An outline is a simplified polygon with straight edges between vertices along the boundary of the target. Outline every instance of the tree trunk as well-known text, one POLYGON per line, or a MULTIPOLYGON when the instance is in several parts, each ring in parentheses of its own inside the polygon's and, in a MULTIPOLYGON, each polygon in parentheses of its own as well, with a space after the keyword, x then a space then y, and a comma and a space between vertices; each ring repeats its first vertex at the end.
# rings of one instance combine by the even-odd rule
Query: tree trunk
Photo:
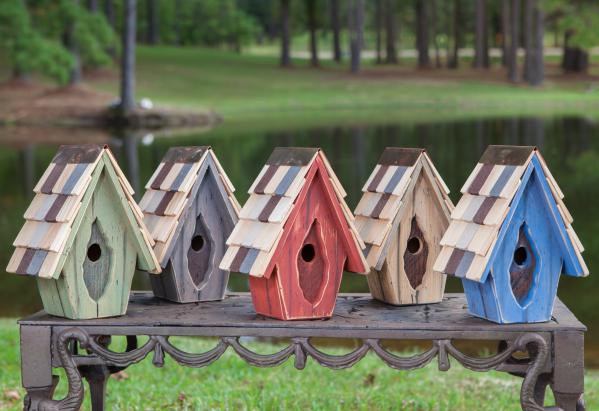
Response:
MULTIPOLYGON (((79 49, 77 42, 74 36, 74 22, 71 18, 67 24, 64 31, 63 36, 63 43, 65 47, 69 50, 73 58, 74 62, 69 74, 68 84, 72 86, 80 84, 82 79, 82 72, 79 49)), ((75 5, 78 6, 79 4, 79 0, 74 0, 75 5)))
POLYGON ((104 12, 106 19, 112 28, 115 29, 115 20, 114 5, 113 0, 104 0, 104 12))
POLYGON ((281 56, 280 63, 282 67, 291 67, 290 46, 290 0, 280 0, 281 16, 281 56))
POLYGON ((157 0, 146 0, 147 14, 147 43, 153 45, 157 44, 159 41, 158 24, 158 13, 159 13, 157 0))
POLYGON ((342 59, 340 36, 339 8, 339 0, 331 0, 331 27, 333 38, 333 58, 335 62, 339 63, 342 59))
POLYGON ((453 27, 453 47, 451 55, 448 59, 448 68, 457 69, 459 64, 459 49, 461 45, 462 40, 461 13, 461 0, 454 0, 453 11, 453 19, 452 23, 453 27))
POLYGON ((383 13, 382 8, 382 0, 375 0, 375 33, 376 33, 375 37, 376 51, 376 63, 381 65, 382 61, 382 17, 383 13))
POLYGON ((135 53, 136 31, 136 0, 124 0, 124 13, 122 39, 121 83, 121 101, 120 106, 121 110, 125 115, 135 109, 135 53))
POLYGON ((508 65, 508 79, 512 82, 516 82, 519 80, 518 75, 518 51, 520 32, 520 13, 521 5, 520 0, 512 0, 511 5, 511 20, 510 29, 511 29, 509 54, 508 65))
POLYGON ((476 0, 475 5, 475 55, 473 64, 474 68, 489 68, 488 40, 488 33, 486 10, 486 0, 476 0))
POLYGON ((181 20, 182 16, 181 15, 182 0, 175 0, 175 25, 174 29, 175 33, 175 43, 178 47, 182 45, 181 20))
POLYGON ((435 53, 435 68, 442 68, 440 53, 440 49, 438 41, 438 32, 437 9, 437 4, 436 0, 431 0, 431 19, 430 17, 431 23, 431 28, 433 40, 433 45, 435 53))
POLYGON ((533 20, 534 0, 525 0, 525 10, 523 30, 524 37, 525 57, 523 73, 523 79, 530 82, 531 78, 531 70, 533 70, 534 60, 533 24, 533 20))
POLYGON ((386 63, 391 64, 398 64, 398 58, 396 46, 397 29, 396 28, 395 0, 385 0, 385 15, 386 47, 386 63))
POLYGON ((502 66, 507 67, 509 63, 509 48, 507 39, 508 39, 510 31, 510 0, 502 0, 502 12, 501 16, 502 34, 502 66))
POLYGON ((99 7, 98 6, 98 0, 88 0, 88 10, 93 13, 97 12, 99 7))
POLYGON ((307 17, 308 27, 310 35, 310 45, 311 65, 314 67, 318 67, 319 63, 317 45, 317 33, 316 10, 316 0, 306 0, 307 13, 307 17))
POLYGON ((572 47, 569 45, 569 41, 573 33, 569 30, 564 33, 564 44, 561 68, 567 73, 585 73, 588 71, 589 63, 589 56, 588 52, 579 47, 572 47))
POLYGON ((358 73, 360 70, 361 50, 363 45, 363 34, 364 12, 364 0, 349 0, 349 11, 348 15, 349 19, 350 53, 350 69, 352 73, 358 73))
POLYGON ((534 34, 535 32, 533 50, 534 52, 532 60, 533 66, 530 73, 529 83, 533 86, 541 86, 544 80, 544 52, 545 14, 539 6, 538 0, 534 0, 533 18, 534 22, 534 34))
POLYGON ((429 26, 427 6, 426 0, 416 0, 415 4, 416 20, 416 46, 418 53, 418 68, 427 68, 430 66, 429 47, 429 32, 428 34, 429 26))

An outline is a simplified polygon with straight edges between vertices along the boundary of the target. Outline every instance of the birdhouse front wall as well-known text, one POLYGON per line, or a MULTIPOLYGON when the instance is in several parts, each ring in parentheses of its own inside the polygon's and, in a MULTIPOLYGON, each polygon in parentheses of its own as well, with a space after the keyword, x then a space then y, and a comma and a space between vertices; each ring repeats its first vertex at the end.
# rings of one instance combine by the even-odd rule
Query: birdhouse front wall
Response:
POLYGON ((191 193, 197 193, 187 212, 182 218, 181 231, 173 247, 173 251, 165 269, 160 276, 150 276, 155 295, 177 302, 212 301, 224 298, 230 272, 217 268, 225 252, 225 241, 235 226, 231 218, 215 177, 212 171, 209 167, 203 178, 197 182, 199 187, 191 193))
POLYGON ((393 239, 381 270, 372 269, 368 277, 369 288, 374 298, 395 305, 432 303, 442 301, 446 280, 446 276, 433 271, 433 264, 441 248, 439 242, 449 224, 449 217, 439 204, 431 181, 425 173, 421 172, 412 190, 406 194, 403 200, 405 209, 402 214, 393 239))
POLYGON ((558 240, 561 235, 555 218, 562 218, 552 212, 549 204, 545 199, 546 193, 538 178, 545 178, 538 175, 536 171, 532 171, 510 220, 506 220, 505 234, 491 259, 490 273, 483 284, 469 280, 463 280, 469 308, 472 314, 492 320, 499 323, 541 322, 550 320, 556 295, 560 275, 563 271, 562 248, 558 240))
POLYGON ((131 232, 122 228, 128 225, 125 214, 119 211, 121 199, 114 186, 110 181, 105 169, 101 167, 95 172, 99 174, 98 183, 85 210, 71 248, 64 251, 67 256, 61 273, 57 280, 38 277, 38 286, 45 309, 49 314, 76 319, 87 319, 123 315, 126 311, 131 284, 136 267, 137 253, 131 232))
POLYGON ((320 170, 314 177, 305 193, 301 193, 296 207, 285 228, 288 234, 279 246, 274 257, 270 274, 264 277, 250 277, 250 285, 254 305, 257 312, 269 316, 286 320, 328 317, 332 315, 345 264, 348 258, 339 218, 331 206, 333 193, 326 191, 332 189, 325 184, 320 170))

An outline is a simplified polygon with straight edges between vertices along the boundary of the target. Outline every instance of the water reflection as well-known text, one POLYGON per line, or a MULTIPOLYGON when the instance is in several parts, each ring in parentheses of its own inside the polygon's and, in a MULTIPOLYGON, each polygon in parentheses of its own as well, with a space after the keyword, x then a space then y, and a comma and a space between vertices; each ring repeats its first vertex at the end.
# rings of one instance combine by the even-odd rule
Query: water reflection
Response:
MULTIPOLYGON (((594 208, 599 192, 599 125, 585 118, 567 117, 550 119, 532 118, 518 118, 412 124, 385 124, 373 126, 338 126, 312 129, 269 131, 220 127, 208 132, 185 132, 165 137, 157 136, 153 138, 145 133, 110 133, 98 131, 86 134, 82 129, 65 132, 34 130, 30 132, 0 130, 0 206, 4 212, 0 215, 0 263, 5 267, 12 252, 11 244, 23 223, 22 216, 32 197, 32 189, 52 158, 59 144, 83 142, 105 143, 110 146, 140 199, 144 186, 167 149, 174 145, 212 145, 237 190, 236 195, 242 204, 247 198, 246 191, 275 146, 319 146, 324 149, 348 194, 347 200, 352 210, 360 196, 360 189, 385 146, 415 146, 427 148, 450 189, 453 201, 459 200, 459 190, 485 148, 490 144, 538 145, 566 196, 565 201, 575 218, 574 226, 586 248, 584 255, 592 273, 598 262, 599 241, 594 234, 599 231, 599 224, 594 208), (53 143, 34 143, 49 140, 53 143)), ((41 307, 33 279, 5 275, 0 278, 0 316, 14 316, 31 312, 41 307)), ((562 277, 559 295, 594 332, 596 305, 593 291, 599 291, 599 280, 592 276, 584 280, 562 277)), ((366 281, 361 277, 348 274, 342 284, 342 291, 367 291, 366 281)), ((237 291, 247 289, 247 278, 233 275, 230 286, 237 291)), ((461 291, 460 283, 452 279, 448 283, 448 290, 461 291)), ((135 287, 145 287, 142 275, 137 275, 135 287)))

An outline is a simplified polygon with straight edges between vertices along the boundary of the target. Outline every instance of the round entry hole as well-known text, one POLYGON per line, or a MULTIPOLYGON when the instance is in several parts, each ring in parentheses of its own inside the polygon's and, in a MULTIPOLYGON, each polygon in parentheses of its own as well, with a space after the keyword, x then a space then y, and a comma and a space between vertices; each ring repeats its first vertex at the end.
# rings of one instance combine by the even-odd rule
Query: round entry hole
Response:
POLYGON ((98 243, 94 243, 89 246, 87 252, 87 256, 90 261, 94 262, 100 259, 102 253, 101 248, 98 243))
POLYGON ((306 262, 309 262, 313 260, 315 256, 315 249, 313 245, 311 244, 306 244, 302 247, 301 251, 301 255, 302 259, 306 262))
POLYGON ((407 249, 411 254, 415 254, 419 252, 422 246, 421 243, 420 239, 416 237, 413 237, 408 240, 407 245, 407 249))
POLYGON ((525 247, 518 247, 514 252, 514 262, 519 265, 523 265, 526 263, 528 255, 527 251, 525 247))
POLYGON ((197 235, 193 237, 191 242, 191 246, 194 251, 199 251, 203 248, 204 244, 204 240, 202 236, 201 235, 197 235))

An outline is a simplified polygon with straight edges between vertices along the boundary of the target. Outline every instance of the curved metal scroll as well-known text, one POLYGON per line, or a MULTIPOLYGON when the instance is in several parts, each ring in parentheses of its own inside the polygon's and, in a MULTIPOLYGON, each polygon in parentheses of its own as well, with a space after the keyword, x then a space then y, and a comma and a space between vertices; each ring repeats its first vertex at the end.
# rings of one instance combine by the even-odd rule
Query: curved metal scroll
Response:
POLYGON ((433 345, 429 350, 409 357, 400 357, 386 350, 377 338, 363 340, 362 345, 349 353, 341 355, 331 355, 319 350, 311 344, 309 338, 303 337, 293 338, 289 346, 275 353, 269 354, 256 353, 241 344, 238 337, 221 337, 217 345, 209 351, 198 354, 189 354, 175 347, 163 336, 150 336, 147 342, 141 347, 122 353, 114 352, 101 345, 84 330, 79 328, 69 328, 60 333, 58 337, 58 353, 66 373, 69 385, 67 396, 61 400, 44 400, 40 405, 42 409, 76 410, 80 408, 84 395, 82 378, 72 354, 68 348, 70 341, 77 341, 82 348, 108 362, 110 366, 123 367, 139 362, 152 352, 154 353, 153 363, 160 368, 164 363, 164 353, 168 354, 179 364, 192 367, 204 367, 219 359, 229 346, 243 359, 249 364, 261 367, 278 366, 294 355, 296 369, 304 369, 308 355, 321 365, 334 369, 341 369, 350 367, 357 363, 371 350, 388 366, 400 370, 410 370, 426 366, 437 356, 439 369, 446 372, 450 367, 449 356, 454 357, 462 366, 475 371, 486 371, 497 368, 508 361, 516 351, 527 351, 530 355, 529 366, 521 388, 521 405, 524 411, 543 410, 543 406, 535 402, 534 393, 535 385, 549 356, 549 347, 544 338, 538 334, 530 333, 522 335, 513 342, 508 344, 504 350, 493 356, 485 358, 470 357, 462 353, 448 340, 434 340, 433 345))

